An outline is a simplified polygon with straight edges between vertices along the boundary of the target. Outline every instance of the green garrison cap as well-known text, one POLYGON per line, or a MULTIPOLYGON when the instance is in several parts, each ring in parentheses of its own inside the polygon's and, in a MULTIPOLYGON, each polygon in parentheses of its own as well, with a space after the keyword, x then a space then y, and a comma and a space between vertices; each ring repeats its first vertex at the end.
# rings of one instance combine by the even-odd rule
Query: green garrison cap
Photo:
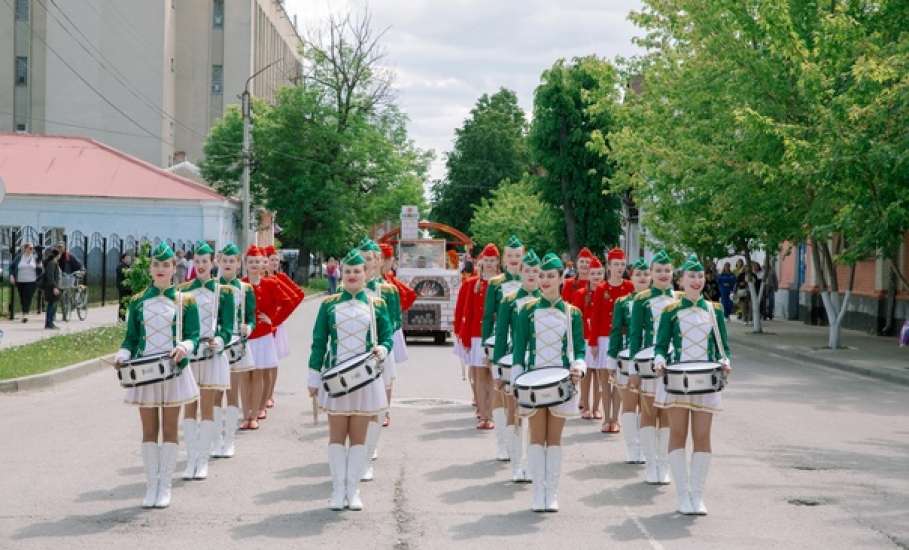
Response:
POLYGON ((196 245, 195 254, 198 255, 210 254, 213 255, 214 251, 210 245, 204 241, 198 241, 196 245))
POLYGON ((521 240, 515 235, 511 235, 508 240, 506 244, 506 248, 522 248, 523 244, 521 240))
POLYGON ((233 243, 229 243, 223 247, 220 253, 225 256, 239 256, 240 252, 239 248, 233 243))
POLYGON ((700 262, 695 254, 691 254, 685 261, 682 265, 681 268, 682 271, 704 272, 704 265, 700 262))
POLYGON ((649 269, 649 265, 646 259, 641 257, 632 264, 631 269, 634 270, 644 271, 649 269))
POLYGON ((525 255, 522 260, 524 265, 531 267, 537 267, 541 265, 541 260, 537 254, 534 250, 529 250, 525 255))
POLYGON ((361 251, 381 252, 379 245, 373 240, 365 236, 360 242, 357 248, 361 251))
POLYGON ((564 268, 564 266, 560 258, 554 252, 550 252, 545 254, 541 261, 540 269, 544 271, 555 270, 560 270, 564 268))
POLYGON ((363 257, 360 253, 360 249, 355 248, 350 250, 346 256, 342 260, 343 265, 353 266, 358 265, 362 265, 366 262, 363 257))
POLYGON ((151 253, 152 259, 159 261, 165 261, 174 258, 175 254, 171 247, 165 242, 162 242, 158 245, 157 245, 151 253))
POLYGON ((651 264, 670 264, 672 263, 671 259, 668 254, 665 250, 661 250, 651 259, 651 264))

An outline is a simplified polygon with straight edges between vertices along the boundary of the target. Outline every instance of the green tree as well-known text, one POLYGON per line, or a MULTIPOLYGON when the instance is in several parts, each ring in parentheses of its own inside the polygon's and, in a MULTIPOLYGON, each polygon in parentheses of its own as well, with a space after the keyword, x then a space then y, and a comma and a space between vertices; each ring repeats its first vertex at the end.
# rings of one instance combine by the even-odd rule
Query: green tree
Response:
POLYGON ((534 162, 540 167, 537 183, 543 200, 561 210, 563 231, 572 257, 584 246, 600 249, 619 243, 621 199, 618 194, 611 192, 610 181, 615 167, 606 147, 597 149, 594 142, 597 136, 601 145, 605 144, 605 135, 612 130, 615 123, 615 110, 618 102, 617 73, 610 63, 593 55, 565 61, 561 59, 543 73, 534 95, 534 116, 529 135, 529 142, 534 162))
POLYGON ((492 192, 492 196, 481 200, 470 223, 470 232, 475 242, 481 245, 490 241, 503 247, 511 234, 518 235, 528 249, 534 249, 541 255, 548 251, 562 250, 564 241, 558 211, 542 201, 532 179, 528 176, 516 182, 505 181, 492 192))
POLYGON ((529 162, 526 143, 526 124, 525 114, 518 104, 517 96, 513 91, 503 88, 494 94, 481 96, 462 126, 455 131, 455 141, 453 149, 447 156, 446 163, 447 175, 444 180, 435 182, 432 188, 432 220, 450 225, 461 230, 465 230, 481 200, 490 196, 493 190, 505 179, 518 180, 528 170, 529 162))

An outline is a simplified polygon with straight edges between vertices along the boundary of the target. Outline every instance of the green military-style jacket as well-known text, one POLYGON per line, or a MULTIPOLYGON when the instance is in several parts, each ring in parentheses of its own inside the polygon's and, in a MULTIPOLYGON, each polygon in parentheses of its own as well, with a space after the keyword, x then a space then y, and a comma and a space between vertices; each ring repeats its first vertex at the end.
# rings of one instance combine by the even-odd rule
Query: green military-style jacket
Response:
MULTIPOLYGON (((155 349, 147 344, 154 338, 162 345, 169 332, 168 344, 171 349, 180 343, 187 349, 187 356, 178 363, 177 367, 182 370, 189 362, 189 358, 195 351, 198 345, 200 332, 198 311, 195 301, 191 295, 181 293, 173 286, 163 290, 150 286, 144 291, 132 297, 127 309, 127 328, 125 337, 120 347, 129 352, 132 359, 145 355, 148 348, 155 349), (177 316, 175 312, 165 317, 161 312, 161 298, 170 302, 165 304, 176 310, 178 295, 182 301, 182 335, 177 336, 177 316)), ((161 348, 160 352, 167 351, 161 348)))
POLYGON ((539 289, 529 292, 522 287, 516 291, 505 295, 501 301, 496 315, 495 336, 495 345, 492 359, 494 363, 498 362, 501 358, 511 352, 511 345, 514 340, 513 332, 516 324, 519 312, 519 306, 529 301, 540 297, 539 289))
POLYGON ((483 317, 481 328, 481 337, 484 342, 493 335, 496 328, 496 321, 499 305, 506 294, 516 291, 516 288, 509 290, 505 287, 512 286, 516 286, 515 283, 520 283, 521 279, 520 274, 512 274, 507 271, 490 279, 484 301, 483 317))
POLYGON ((632 306, 628 334, 628 346, 631 358, 635 357, 638 352, 653 345, 656 329, 656 325, 659 321, 659 315, 654 316, 654 308, 660 304, 666 303, 663 307, 677 298, 677 294, 671 287, 662 291, 654 286, 635 294, 632 306))
POLYGON ((685 296, 667 306, 662 312, 654 349, 655 357, 662 357, 670 364, 685 360, 719 361, 720 357, 710 315, 714 318, 726 357, 732 357, 728 343, 723 305, 700 298, 695 303, 685 296))
POLYGON ((400 296, 397 287, 389 283, 381 277, 377 277, 367 282, 366 287, 385 301, 387 307, 389 318, 393 326, 393 332, 403 327, 403 316, 401 306, 400 296))
MULTIPOLYGON (((559 298, 552 302, 542 297, 524 304, 519 313, 513 332, 513 355, 515 359, 513 366, 512 376, 516 376, 515 367, 518 373, 536 368, 538 361, 547 361, 540 356, 542 352, 550 355, 565 368, 570 368, 573 362, 585 358, 585 345, 582 314, 580 310, 559 298), (538 334, 536 324, 537 318, 550 309, 556 309, 564 315, 570 315, 570 325, 573 343, 573 354, 569 355, 567 334, 563 332, 559 338, 557 333, 550 331, 538 334), (558 353, 551 353, 556 349, 558 353)), ((550 364, 540 366, 558 366, 550 364)))
POLYGON ((256 301, 254 289, 248 284, 236 277, 228 281, 222 277, 219 281, 221 285, 228 285, 243 292, 244 300, 242 308, 242 313, 243 319, 241 319, 241 307, 239 303, 235 303, 235 324, 232 330, 233 334, 241 335, 239 324, 243 323, 248 325, 248 334, 254 330, 256 322, 256 301))
POLYGON ((214 324, 213 334, 208 334, 212 328, 204 326, 205 313, 202 309, 201 301, 197 298, 195 300, 199 311, 200 327, 200 338, 208 336, 221 338, 223 344, 229 344, 234 330, 236 311, 232 286, 221 285, 214 278, 204 282, 197 278, 182 284, 178 287, 181 292, 193 295, 203 287, 211 292, 217 292, 219 301, 217 315, 217 320, 214 324))
POLYGON ((607 355, 613 359, 617 359, 620 352, 624 349, 628 347, 628 334, 630 331, 630 322, 632 306, 633 306, 635 293, 631 293, 616 300, 613 307, 612 326, 610 334, 607 355))
POLYGON ((386 302, 382 299, 371 296, 363 289, 354 296, 346 291, 327 297, 321 304, 315 321, 309 366, 311 370, 319 372, 333 368, 337 363, 339 356, 345 356, 345 349, 351 341, 356 341, 362 331, 365 331, 364 342, 361 349, 348 350, 355 353, 363 353, 372 350, 375 345, 382 345, 388 352, 392 351, 394 330, 386 302), (377 341, 373 342, 370 334, 371 330, 368 326, 347 321, 347 317, 336 315, 340 310, 347 309, 344 304, 351 301, 358 301, 367 306, 372 303, 375 313, 377 341))

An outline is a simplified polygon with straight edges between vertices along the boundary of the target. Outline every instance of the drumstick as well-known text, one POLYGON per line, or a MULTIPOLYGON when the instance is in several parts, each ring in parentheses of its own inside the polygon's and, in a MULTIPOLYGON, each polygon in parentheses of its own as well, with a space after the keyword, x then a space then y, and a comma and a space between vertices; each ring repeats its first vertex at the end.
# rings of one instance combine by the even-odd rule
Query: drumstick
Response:
POLYGON ((317 398, 314 394, 311 398, 312 402, 312 407, 313 423, 318 425, 319 407, 317 398))

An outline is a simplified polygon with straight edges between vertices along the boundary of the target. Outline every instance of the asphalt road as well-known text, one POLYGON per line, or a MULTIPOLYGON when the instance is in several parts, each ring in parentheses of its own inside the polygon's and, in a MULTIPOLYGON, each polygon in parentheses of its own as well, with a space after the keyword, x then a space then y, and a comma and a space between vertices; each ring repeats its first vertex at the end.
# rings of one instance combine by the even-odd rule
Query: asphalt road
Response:
POLYGON ((142 510, 139 505, 144 490, 137 411, 121 403, 123 395, 112 372, 100 372, 50 390, 0 396, 0 548, 197 548, 396 548, 401 549, 472 548, 761 548, 909 548, 909 404, 904 387, 890 386, 858 376, 738 350, 732 384, 724 394, 724 411, 714 422, 714 459, 705 499, 711 513, 705 518, 682 517, 674 513, 674 488, 646 486, 640 479, 641 467, 622 464, 621 436, 604 436, 593 423, 576 419, 566 428, 560 514, 535 514, 529 510, 531 486, 510 484, 508 465, 493 461, 493 434, 474 430, 468 391, 450 347, 411 344, 411 360, 400 368, 392 426, 383 431, 376 481, 361 486, 366 511, 337 513, 326 509, 330 486, 326 456, 326 424, 313 425, 304 385, 311 325, 318 302, 306 302, 290 322, 293 355, 282 363, 276 407, 259 432, 240 434, 236 458, 213 462, 207 482, 176 482, 173 504, 167 510, 142 510))

